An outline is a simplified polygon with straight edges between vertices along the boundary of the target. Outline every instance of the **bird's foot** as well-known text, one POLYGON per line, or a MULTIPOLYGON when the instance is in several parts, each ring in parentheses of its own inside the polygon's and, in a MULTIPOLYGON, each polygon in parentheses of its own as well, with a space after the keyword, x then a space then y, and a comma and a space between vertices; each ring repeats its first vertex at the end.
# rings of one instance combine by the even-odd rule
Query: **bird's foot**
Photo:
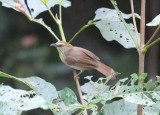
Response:
POLYGON ((77 81, 75 80, 80 79, 80 77, 76 76, 74 76, 74 80, 77 81))

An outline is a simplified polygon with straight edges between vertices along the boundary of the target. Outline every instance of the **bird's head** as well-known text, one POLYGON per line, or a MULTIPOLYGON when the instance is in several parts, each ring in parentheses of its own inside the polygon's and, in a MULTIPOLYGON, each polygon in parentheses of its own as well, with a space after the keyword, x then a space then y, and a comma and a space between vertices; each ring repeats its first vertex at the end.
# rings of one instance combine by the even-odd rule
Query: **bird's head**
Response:
POLYGON ((51 46, 55 46, 59 52, 67 52, 71 50, 73 46, 70 44, 64 41, 59 41, 50 45, 51 46))

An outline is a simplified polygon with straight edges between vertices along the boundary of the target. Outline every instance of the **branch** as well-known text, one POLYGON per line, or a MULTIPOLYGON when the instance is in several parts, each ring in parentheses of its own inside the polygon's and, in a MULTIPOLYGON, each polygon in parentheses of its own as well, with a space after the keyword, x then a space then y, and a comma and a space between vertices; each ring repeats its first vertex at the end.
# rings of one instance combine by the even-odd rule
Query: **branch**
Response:
MULTIPOLYGON (((140 28, 140 34, 141 32, 140 39, 140 44, 139 59, 139 75, 143 73, 144 73, 144 66, 145 54, 142 53, 143 47, 144 47, 145 39, 145 14, 146 0, 141 0, 141 13, 140 28)), ((137 115, 143 115, 143 106, 142 105, 138 105, 137 108, 137 115)), ((140 80, 139 78, 138 84, 142 86, 142 91, 143 93, 144 81, 145 80, 140 80)), ((142 93, 142 97, 143 99, 143 95, 142 93)))
POLYGON ((135 13, 134 15, 135 11, 134 13, 134 7, 133 0, 130 0, 131 7, 132 17, 134 28, 136 35, 137 42, 139 38, 138 33, 137 26, 135 18, 135 13))
POLYGON ((38 21, 34 19, 30 19, 30 21, 37 23, 41 25, 47 29, 53 36, 55 38, 57 38, 55 39, 59 41, 59 39, 56 35, 46 24, 42 23, 41 23, 38 21))
POLYGON ((91 26, 94 25, 95 21, 96 22, 100 20, 93 20, 89 22, 85 25, 81 27, 78 31, 79 32, 76 32, 74 36, 70 39, 69 43, 71 43, 82 31, 91 26))
POLYGON ((151 42, 160 29, 160 24, 156 29, 152 36, 150 37, 148 41, 145 45, 146 46, 151 42))
POLYGON ((61 5, 60 3, 59 10, 60 19, 59 20, 57 15, 57 17, 54 16, 50 9, 47 5, 46 3, 45 5, 49 12, 51 16, 56 23, 59 29, 60 34, 63 41, 66 41, 63 29, 62 24, 62 17, 61 14, 62 16, 61 5))
POLYGON ((148 49, 160 41, 160 36, 159 38, 152 42, 148 45, 146 45, 143 49, 143 53, 146 53, 148 49))
POLYGON ((146 0, 141 0, 141 16, 140 29, 141 36, 140 39, 141 37, 140 44, 140 48, 143 48, 144 47, 145 39, 145 8, 146 0))
MULTIPOLYGON (((78 76, 76 72, 76 70, 73 71, 74 79, 76 83, 77 88, 80 99, 81 103, 83 104, 81 105, 85 105, 85 103, 83 99, 82 91, 81 90, 78 76)), ((84 114, 84 115, 88 115, 87 111, 85 109, 84 114)))

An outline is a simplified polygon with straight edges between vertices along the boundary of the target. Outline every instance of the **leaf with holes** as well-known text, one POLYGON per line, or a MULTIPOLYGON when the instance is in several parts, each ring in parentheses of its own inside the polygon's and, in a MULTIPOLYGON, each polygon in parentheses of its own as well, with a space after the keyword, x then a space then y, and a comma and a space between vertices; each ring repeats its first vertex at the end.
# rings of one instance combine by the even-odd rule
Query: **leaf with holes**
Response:
POLYGON ((78 103, 77 98, 75 94, 72 90, 68 88, 64 88, 64 89, 59 91, 58 93, 59 97, 63 99, 65 104, 65 105, 69 106, 71 104, 78 103))
MULTIPOLYGON (((94 19, 95 20, 101 20, 95 22, 95 26, 99 29, 102 35, 107 41, 111 41, 115 40, 120 43, 120 44, 126 48, 135 48, 136 46, 131 36, 126 29, 126 28, 121 20, 118 15, 116 10, 111 9, 107 8, 101 8, 97 9, 95 13, 96 13, 96 15, 94 19)), ((136 39, 136 35, 133 24, 129 23, 131 24, 127 24, 127 26, 132 35, 136 40, 136 41, 139 45, 139 38, 136 39)), ((132 15, 130 14, 126 14, 122 13, 123 18, 125 19, 129 19, 132 15)), ((141 18, 140 17, 137 13, 136 16, 137 14, 136 18, 137 17, 141 18)), ((138 34, 138 38, 140 36, 139 32, 138 34)))
POLYGON ((158 15, 150 22, 145 25, 149 26, 160 26, 160 14, 158 15))
POLYGON ((36 94, 40 95, 44 98, 49 102, 52 102, 54 98, 55 99, 58 98, 58 94, 55 87, 50 83, 45 81, 45 80, 42 79, 38 77, 34 76, 33 77, 23 78, 18 78, 23 81, 31 87, 36 93, 36 94))
POLYGON ((76 110, 78 110, 76 109, 80 107, 79 101, 78 103, 77 98, 75 94, 72 90, 68 88, 65 88, 61 90, 58 92, 59 97, 60 97, 63 101, 65 105, 68 109, 68 112, 71 113, 72 113, 76 110), (79 107, 74 108, 76 107, 72 108, 70 108, 74 106, 73 105, 77 105, 79 107))
POLYGON ((145 79, 147 75, 146 73, 141 74, 139 77, 137 76, 139 75, 135 74, 136 73, 132 74, 130 79, 125 79, 127 78, 121 79, 113 86, 106 91, 101 93, 97 93, 95 96, 94 94, 94 98, 90 99, 89 97, 85 98, 89 103, 103 103, 107 101, 111 100, 117 97, 123 98, 125 101, 136 104, 140 104, 150 106, 150 105, 154 105, 158 102, 156 101, 160 101, 160 91, 149 91, 154 85, 153 86, 150 80, 148 81, 150 82, 144 83, 144 89, 142 93, 142 87, 141 85, 137 85, 138 80, 137 78, 141 77, 141 78, 145 79), (143 94, 143 99, 142 97, 143 94))
POLYGON ((56 89, 51 83, 47 82, 44 80, 36 76, 25 78, 18 78, 14 76, 12 76, 3 72, 0 71, 0 76, 13 79, 17 80, 25 84, 35 91, 36 93, 36 94, 40 95, 48 101, 48 102, 52 102, 53 100, 54 99, 58 97, 58 94, 56 89))
POLYGON ((70 115, 76 111, 77 110, 81 108, 82 108, 82 106, 77 100, 77 98, 75 94, 72 90, 68 88, 64 88, 63 90, 58 91, 58 98, 53 100, 53 104, 54 103, 60 106, 61 107, 58 111, 52 110, 55 115, 61 115, 65 114, 66 115, 70 115))
MULTIPOLYGON (((134 104, 124 101, 123 99, 121 100, 112 102, 112 103, 105 104, 104 108, 102 113, 105 115, 117 115, 117 113, 120 115, 137 115, 137 106, 138 105, 134 104), (110 109, 111 108, 113 109, 110 109)), ((145 115, 159 115, 160 111, 159 113, 160 109, 159 110, 158 106, 154 105, 152 106, 145 106, 143 107, 143 111, 145 115)))
POLYGON ((29 91, 22 90, 16 89, 14 89, 9 86, 5 86, 1 85, 0 88, 0 103, 3 103, 9 105, 9 107, 15 110, 19 110, 23 111, 39 108, 45 109, 49 109, 51 105, 51 104, 47 102, 44 98, 36 94, 33 90, 29 91))
POLYGON ((0 102, 0 114, 3 115, 21 115, 21 112, 23 111, 18 110, 13 107, 9 107, 11 106, 6 103, 0 102))
POLYGON ((94 96, 95 95, 98 93, 100 93, 104 92, 109 89, 109 86, 105 86, 107 85, 103 84, 103 79, 105 81, 108 79, 106 78, 100 78, 95 82, 94 82, 90 79, 94 76, 88 76, 84 78, 90 81, 88 81, 88 82, 81 86, 81 88, 82 92, 87 94, 90 95, 94 96))

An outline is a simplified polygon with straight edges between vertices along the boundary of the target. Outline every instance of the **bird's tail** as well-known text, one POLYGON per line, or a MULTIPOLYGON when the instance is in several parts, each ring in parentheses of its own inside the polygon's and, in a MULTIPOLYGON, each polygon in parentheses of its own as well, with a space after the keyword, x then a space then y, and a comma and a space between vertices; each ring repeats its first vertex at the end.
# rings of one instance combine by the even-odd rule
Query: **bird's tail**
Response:
POLYGON ((98 65, 95 69, 107 77, 110 77, 111 79, 115 79, 116 77, 119 73, 114 71, 112 68, 100 62, 98 62, 98 65))

